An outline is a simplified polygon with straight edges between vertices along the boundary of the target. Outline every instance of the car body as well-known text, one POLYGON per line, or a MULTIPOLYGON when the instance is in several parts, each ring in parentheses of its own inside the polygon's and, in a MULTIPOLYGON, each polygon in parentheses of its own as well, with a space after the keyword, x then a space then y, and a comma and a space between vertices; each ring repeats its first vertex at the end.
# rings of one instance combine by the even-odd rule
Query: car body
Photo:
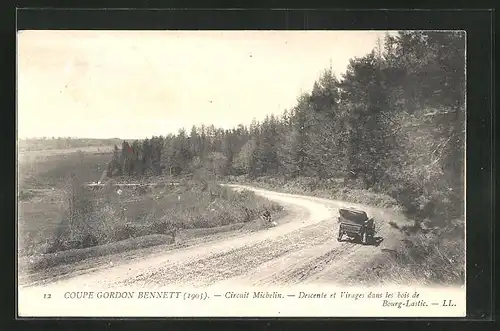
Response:
POLYGON ((338 224, 339 222, 339 228, 337 240, 342 241, 344 235, 348 235, 347 236, 365 244, 372 242, 375 234, 375 227, 373 218, 369 218, 366 212, 358 209, 350 208, 340 208, 339 211, 338 224))

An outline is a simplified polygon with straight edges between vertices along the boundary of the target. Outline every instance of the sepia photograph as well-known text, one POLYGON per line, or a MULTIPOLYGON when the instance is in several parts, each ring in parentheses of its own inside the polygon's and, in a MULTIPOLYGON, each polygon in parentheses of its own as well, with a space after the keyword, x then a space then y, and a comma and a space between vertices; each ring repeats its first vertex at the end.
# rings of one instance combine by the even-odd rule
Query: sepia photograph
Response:
POLYGON ((188 316, 338 316, 465 316, 466 286, 465 202, 466 35, 464 31, 402 30, 312 31, 39 30, 21 30, 17 36, 17 260, 18 311, 20 316, 153 316, 157 317, 188 316))

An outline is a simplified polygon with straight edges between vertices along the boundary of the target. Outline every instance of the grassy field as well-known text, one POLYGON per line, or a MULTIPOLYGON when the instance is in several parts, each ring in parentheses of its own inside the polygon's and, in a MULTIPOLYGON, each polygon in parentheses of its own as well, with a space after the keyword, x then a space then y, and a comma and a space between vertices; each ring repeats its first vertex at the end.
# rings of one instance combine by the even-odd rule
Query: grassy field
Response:
POLYGON ((22 253, 26 249, 30 251, 30 242, 35 241, 37 246, 50 239, 61 222, 61 218, 65 211, 68 185, 72 173, 77 174, 82 181, 93 181, 98 180, 111 156, 111 149, 105 146, 100 147, 93 147, 81 150, 73 149, 61 151, 62 150, 43 150, 31 152, 19 153, 18 164, 18 219, 19 243, 22 253))
POLYGON ((120 145, 122 140, 117 138, 109 139, 76 138, 54 138, 52 139, 20 139, 17 144, 19 152, 23 152, 27 151, 31 152, 36 151, 47 151, 79 149, 98 148, 105 146, 114 146, 115 144, 120 145))
POLYGON ((64 255, 66 263, 88 257, 89 253, 101 255, 136 248, 175 242, 177 235, 198 237, 224 231, 230 231, 257 218, 267 208, 276 214, 282 212, 282 207, 256 195, 249 191, 237 192, 221 186, 199 174, 189 179, 177 179, 174 185, 164 178, 148 178, 147 182, 162 182, 155 187, 118 189, 108 180, 109 185, 95 191, 80 185, 85 182, 98 180, 112 154, 91 149, 85 152, 57 153, 47 153, 41 156, 26 158, 19 163, 18 242, 18 251, 21 258, 28 261, 38 261, 32 267, 37 268, 54 266, 62 260, 55 255, 64 255), (76 174, 76 179, 71 179, 72 174, 76 174))
POLYGON ((111 157, 111 147, 107 146, 101 147, 94 147, 79 149, 55 150, 48 150, 19 153, 18 158, 18 185, 20 194, 27 190, 42 189, 63 188, 66 184, 72 173, 76 174, 83 181, 94 181, 98 180, 105 169, 111 157))

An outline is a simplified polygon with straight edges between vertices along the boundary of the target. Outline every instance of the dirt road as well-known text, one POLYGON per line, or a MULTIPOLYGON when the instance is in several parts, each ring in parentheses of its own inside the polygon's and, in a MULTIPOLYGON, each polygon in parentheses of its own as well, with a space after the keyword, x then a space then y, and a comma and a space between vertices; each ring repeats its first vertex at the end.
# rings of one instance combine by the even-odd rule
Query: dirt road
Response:
MULTIPOLYGON (((281 285, 303 283, 345 283, 349 276, 354 274, 382 252, 382 248, 390 248, 399 242, 400 234, 389 226, 388 222, 400 217, 380 209, 363 206, 369 215, 376 218, 377 234, 379 245, 365 246, 348 242, 337 242, 336 238, 338 225, 335 220, 340 207, 359 206, 355 204, 318 198, 280 193, 259 189, 252 189, 258 194, 282 204, 288 212, 284 219, 279 220, 277 227, 246 234, 228 235, 215 241, 203 242, 195 246, 156 253, 152 255, 145 255, 137 259, 121 261, 110 267, 44 285, 45 289, 50 286, 61 287, 71 287, 78 290, 119 288, 128 287, 156 289, 174 285, 187 286, 215 286, 227 284, 250 285, 281 285)), ((230 185, 236 190, 243 186, 230 185)))

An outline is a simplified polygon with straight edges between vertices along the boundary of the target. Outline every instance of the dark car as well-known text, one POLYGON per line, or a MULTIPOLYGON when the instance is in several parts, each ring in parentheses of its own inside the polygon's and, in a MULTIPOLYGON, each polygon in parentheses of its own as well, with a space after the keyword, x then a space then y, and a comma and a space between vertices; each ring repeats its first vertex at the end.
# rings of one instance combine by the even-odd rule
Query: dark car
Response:
POLYGON ((372 242, 375 234, 374 218, 369 218, 365 211, 351 208, 347 208, 345 209, 339 209, 339 215, 338 220, 339 224, 338 241, 342 241, 344 235, 354 239, 359 242, 366 244, 372 242))

